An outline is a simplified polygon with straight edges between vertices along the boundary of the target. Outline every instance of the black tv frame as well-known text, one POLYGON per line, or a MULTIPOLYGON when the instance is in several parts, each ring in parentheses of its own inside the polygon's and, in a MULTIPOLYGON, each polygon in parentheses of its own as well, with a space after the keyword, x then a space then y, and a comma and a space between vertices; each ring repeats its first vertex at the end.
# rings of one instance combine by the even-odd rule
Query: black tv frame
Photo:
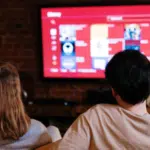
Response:
POLYGON ((39 52, 38 52, 40 56, 39 57, 39 63, 40 73, 39 71, 40 78, 43 82, 60 83, 60 82, 65 84, 66 82, 71 84, 74 83, 78 82, 79 83, 84 82, 82 83, 87 83, 104 84, 104 85, 108 84, 107 80, 104 78, 69 78, 61 77, 63 78, 51 77, 44 77, 43 59, 42 35, 41 24, 41 9, 44 8, 55 8, 74 7, 93 7, 97 6, 101 7, 106 6, 106 7, 113 6, 129 6, 150 5, 150 2, 138 2, 140 1, 135 2, 124 0, 126 1, 113 0, 115 1, 111 2, 109 0, 104 2, 103 0, 99 2, 89 2, 87 3, 83 2, 77 3, 79 2, 71 2, 71 1, 67 3, 62 3, 58 4, 58 2, 54 2, 50 4, 39 5, 37 8, 38 10, 38 21, 36 25, 37 25, 38 43, 38 48, 39 52))

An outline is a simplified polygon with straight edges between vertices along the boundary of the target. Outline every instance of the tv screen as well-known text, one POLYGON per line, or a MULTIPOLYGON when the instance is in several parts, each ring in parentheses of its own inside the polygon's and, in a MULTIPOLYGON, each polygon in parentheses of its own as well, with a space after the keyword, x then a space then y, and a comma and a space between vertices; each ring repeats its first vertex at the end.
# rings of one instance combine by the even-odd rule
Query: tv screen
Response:
POLYGON ((48 8, 41 8, 41 23, 43 63, 43 74, 44 78, 86 78, 90 79, 99 78, 105 78, 104 71, 106 65, 113 55, 122 50, 126 50, 130 49, 140 51, 148 57, 150 56, 150 6, 139 5, 137 6, 112 6, 84 7, 48 8))

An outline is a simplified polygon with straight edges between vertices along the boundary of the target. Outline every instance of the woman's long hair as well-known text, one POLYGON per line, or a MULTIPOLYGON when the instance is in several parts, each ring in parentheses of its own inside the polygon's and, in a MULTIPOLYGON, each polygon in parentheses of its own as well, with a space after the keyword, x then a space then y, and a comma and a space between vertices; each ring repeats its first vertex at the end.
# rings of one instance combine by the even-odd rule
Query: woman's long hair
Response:
POLYGON ((22 136, 28 131, 30 124, 30 119, 26 113, 25 112, 21 97, 21 88, 19 76, 17 69, 12 65, 9 63, 0 63, 0 135, 3 140, 5 139, 9 139, 16 140, 20 138, 22 136))

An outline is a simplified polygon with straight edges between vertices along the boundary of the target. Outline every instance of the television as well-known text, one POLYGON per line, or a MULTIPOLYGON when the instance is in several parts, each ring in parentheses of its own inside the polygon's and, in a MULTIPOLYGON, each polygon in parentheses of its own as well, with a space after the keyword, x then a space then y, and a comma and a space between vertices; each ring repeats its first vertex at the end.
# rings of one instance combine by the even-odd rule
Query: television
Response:
POLYGON ((130 49, 139 51, 144 54, 149 58, 150 56, 150 5, 128 5, 124 6, 95 6, 73 7, 40 7, 41 34, 43 66, 43 74, 44 78, 59 78, 63 79, 67 78, 76 79, 105 79, 105 67, 114 54, 120 51, 130 49))

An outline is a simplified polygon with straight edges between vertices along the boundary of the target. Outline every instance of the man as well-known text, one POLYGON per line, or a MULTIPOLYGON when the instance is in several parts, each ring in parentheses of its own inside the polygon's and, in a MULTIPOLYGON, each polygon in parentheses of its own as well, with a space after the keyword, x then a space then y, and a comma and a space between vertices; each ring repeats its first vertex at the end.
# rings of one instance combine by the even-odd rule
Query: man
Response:
POLYGON ((150 69, 149 60, 143 55, 137 51, 128 50, 128 51, 119 52, 113 57, 107 65, 105 74, 108 81, 112 88, 112 93, 116 100, 119 105, 100 104, 93 107, 79 117, 71 126, 66 133, 63 138, 60 142, 56 149, 61 150, 143 150, 150 150, 150 116, 147 111, 146 106, 146 100, 150 93, 150 69))

